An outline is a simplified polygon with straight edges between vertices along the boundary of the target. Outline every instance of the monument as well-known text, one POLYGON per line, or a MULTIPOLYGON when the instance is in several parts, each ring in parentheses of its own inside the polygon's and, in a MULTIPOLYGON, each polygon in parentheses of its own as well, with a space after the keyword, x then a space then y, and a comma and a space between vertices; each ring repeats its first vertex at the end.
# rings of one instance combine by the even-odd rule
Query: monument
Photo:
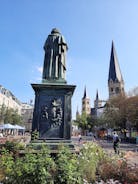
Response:
POLYGON ((63 36, 55 27, 48 36, 44 45, 44 50, 45 52, 42 79, 42 82, 38 84, 31 84, 35 92, 35 103, 33 117, 32 128, 32 132, 37 131, 39 136, 38 137, 38 141, 44 141, 51 145, 62 142, 65 143, 71 143, 71 98, 75 89, 76 85, 68 85, 65 78, 66 70, 66 54, 68 47, 66 42, 63 36))

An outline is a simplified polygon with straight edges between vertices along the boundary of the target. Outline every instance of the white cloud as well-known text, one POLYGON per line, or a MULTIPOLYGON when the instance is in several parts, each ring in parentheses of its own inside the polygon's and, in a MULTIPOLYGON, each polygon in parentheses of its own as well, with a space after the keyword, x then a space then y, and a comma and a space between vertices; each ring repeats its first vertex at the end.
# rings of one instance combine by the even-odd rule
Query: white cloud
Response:
POLYGON ((41 66, 37 67, 38 73, 39 71, 42 75, 43 67, 39 67, 41 66))

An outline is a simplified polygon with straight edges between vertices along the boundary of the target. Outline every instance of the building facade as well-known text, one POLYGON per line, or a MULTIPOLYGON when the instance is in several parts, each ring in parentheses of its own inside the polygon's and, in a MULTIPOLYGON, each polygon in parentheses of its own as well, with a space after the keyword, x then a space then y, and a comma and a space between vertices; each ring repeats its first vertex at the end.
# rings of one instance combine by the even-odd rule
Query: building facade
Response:
POLYGON ((21 112, 23 120, 26 130, 27 131, 31 131, 32 127, 32 121, 33 117, 34 105, 31 103, 22 103, 22 111, 21 112))
POLYGON ((5 88, 1 85, 0 86, 0 107, 5 106, 7 108, 11 108, 17 111, 18 114, 21 115, 21 111, 22 107, 21 103, 12 93, 12 92, 5 88))
POLYGON ((100 100, 99 97, 98 91, 97 89, 96 97, 94 101, 94 108, 91 108, 91 115, 94 117, 99 117, 103 114, 105 107, 105 105, 106 101, 104 100, 100 100))

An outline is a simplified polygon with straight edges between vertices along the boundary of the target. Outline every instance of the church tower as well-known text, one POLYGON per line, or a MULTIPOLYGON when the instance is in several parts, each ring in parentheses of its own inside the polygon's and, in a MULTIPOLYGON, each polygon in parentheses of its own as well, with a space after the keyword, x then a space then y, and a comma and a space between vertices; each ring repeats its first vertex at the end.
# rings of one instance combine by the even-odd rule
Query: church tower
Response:
POLYGON ((80 116, 78 108, 78 107, 77 105, 76 117, 76 119, 80 116))
POLYGON ((86 86, 84 90, 84 95, 82 99, 82 114, 84 112, 88 115, 91 113, 90 100, 87 96, 86 91, 86 86))
POLYGON ((113 41, 112 42, 111 52, 110 61, 109 71, 108 82, 109 98, 109 99, 113 97, 115 97, 119 95, 124 95, 124 83, 123 79, 119 65, 116 52, 115 49, 113 41))
POLYGON ((98 90, 97 89, 96 98, 94 101, 94 108, 97 109, 101 107, 102 107, 102 102, 99 98, 98 90))

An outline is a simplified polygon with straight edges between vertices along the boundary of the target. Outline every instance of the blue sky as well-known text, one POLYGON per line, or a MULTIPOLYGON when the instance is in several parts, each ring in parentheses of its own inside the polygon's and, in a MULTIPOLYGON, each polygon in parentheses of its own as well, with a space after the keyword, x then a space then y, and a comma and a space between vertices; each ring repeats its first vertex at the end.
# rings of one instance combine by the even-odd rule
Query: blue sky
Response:
POLYGON ((128 91, 138 85, 138 12, 138 0, 129 1, 131 0, 54 0, 1 0, 0 5, 0 84, 11 91, 21 102, 29 102, 30 99, 34 99, 34 93, 30 83, 39 83, 41 80, 41 73, 40 71, 43 65, 44 55, 43 46, 46 39, 52 28, 57 27, 64 36, 69 48, 67 55, 67 73, 66 77, 68 84, 72 84, 77 85, 72 101, 73 113, 73 117, 75 117, 75 113, 78 105, 80 111, 81 109, 81 99, 83 95, 85 86, 86 84, 88 95, 91 100, 91 107, 96 95, 96 90, 98 89, 100 98, 106 100, 108 97, 108 85, 107 85, 111 44, 112 40, 114 40, 116 50, 120 66, 125 83, 125 90, 128 91))

